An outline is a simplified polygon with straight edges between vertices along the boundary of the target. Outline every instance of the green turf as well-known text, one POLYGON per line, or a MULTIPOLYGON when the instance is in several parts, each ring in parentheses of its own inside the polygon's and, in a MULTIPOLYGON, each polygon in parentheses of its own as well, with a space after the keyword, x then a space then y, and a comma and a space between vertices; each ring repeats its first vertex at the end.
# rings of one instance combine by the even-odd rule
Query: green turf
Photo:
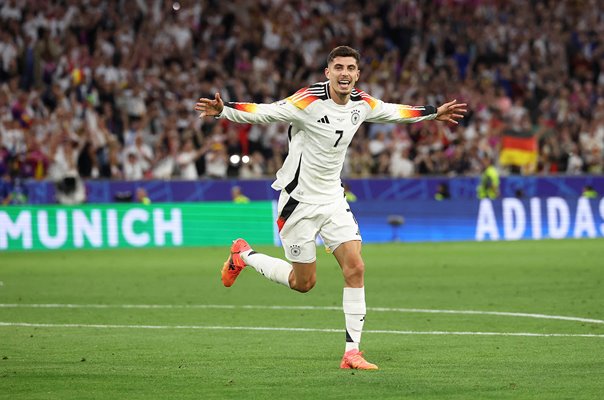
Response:
MULTIPOLYGON (((323 306, 340 307, 342 279, 333 257, 319 250, 318 285, 308 294, 297 294, 263 279, 248 267, 232 289, 222 288, 218 272, 227 248, 0 253, 0 304, 64 304, 113 306, 105 308, 64 308, 0 307, 0 323, 126 325, 130 328, 0 326, 0 399, 282 399, 370 398, 375 399, 601 399, 604 395, 604 323, 507 316, 381 311, 369 311, 365 330, 428 332, 489 332, 557 334, 592 334, 600 337, 544 337, 365 333, 362 346, 369 360, 378 364, 381 370, 369 372, 337 369, 344 345, 343 332, 319 332, 180 329, 141 329, 136 326, 261 327, 343 329, 343 314, 337 310, 289 310, 245 309, 243 305, 323 306), (176 305, 185 307, 148 309, 117 307, 123 305, 176 305), (234 305, 234 309, 200 308, 193 305, 234 305)), ((369 307, 418 309, 495 311, 541 314, 604 320, 604 240, 570 240, 566 241, 366 245, 363 250, 366 263, 366 294, 369 307)), ((279 248, 258 248, 264 252, 281 257, 279 248)))

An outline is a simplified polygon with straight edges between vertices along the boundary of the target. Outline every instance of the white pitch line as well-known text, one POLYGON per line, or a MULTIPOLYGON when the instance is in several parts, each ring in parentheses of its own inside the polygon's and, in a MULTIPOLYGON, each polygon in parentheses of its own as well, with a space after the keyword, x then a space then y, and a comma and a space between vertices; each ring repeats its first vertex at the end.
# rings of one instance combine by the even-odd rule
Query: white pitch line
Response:
MULTIPOLYGON (((339 333, 344 333, 344 329, 312 328, 262 327, 246 326, 208 326, 186 325, 132 325, 102 324, 59 324, 37 323, 11 322, 0 322, 0 327, 23 327, 46 328, 82 328, 105 329, 136 329, 159 330, 225 330, 248 331, 275 331, 298 332, 339 333)), ((604 338, 604 335, 590 334, 537 333, 515 332, 465 332, 443 331, 411 331, 389 330, 365 330, 364 333, 408 335, 452 335, 475 336, 498 336, 543 337, 574 337, 597 338, 604 338)))
MULTIPOLYGON (((330 311, 341 311, 342 307, 330 306, 306 306, 254 305, 216 305, 209 304, 167 305, 135 304, 0 304, 0 308, 82 308, 113 309, 117 308, 126 309, 247 309, 270 310, 307 310, 330 311)), ((451 310, 429 309, 373 307, 367 307, 367 311, 380 312, 421 313, 444 314, 471 315, 482 315, 503 316, 570 321, 600 324, 604 324, 604 320, 585 318, 581 317, 552 315, 533 313, 525 313, 490 311, 464 310, 451 310)))
POLYGON ((600 324, 604 324, 604 320, 584 318, 583 317, 563 316, 542 314, 530 313, 503 312, 495 311, 485 311, 463 310, 441 310, 421 309, 389 308, 379 309, 381 308, 372 308, 371 311, 385 311, 396 312, 419 313, 457 314, 476 315, 510 316, 515 317, 523 317, 539 319, 547 319, 571 321, 593 323, 600 324))

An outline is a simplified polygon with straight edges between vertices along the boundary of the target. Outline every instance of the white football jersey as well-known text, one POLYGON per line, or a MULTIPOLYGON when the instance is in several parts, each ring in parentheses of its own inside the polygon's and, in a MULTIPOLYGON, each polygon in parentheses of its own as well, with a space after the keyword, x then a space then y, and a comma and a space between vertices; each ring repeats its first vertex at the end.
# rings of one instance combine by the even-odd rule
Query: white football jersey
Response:
POLYGON ((284 190, 292 197, 300 202, 314 204, 327 204, 344 195, 340 175, 348 147, 362 122, 401 123, 412 123, 436 118, 437 109, 433 106, 409 106, 384 102, 356 89, 352 91, 350 101, 345 105, 339 105, 332 100, 329 93, 329 80, 301 89, 286 99, 270 104, 240 103, 226 103, 220 117, 239 123, 250 123, 291 122, 288 132, 289 144, 289 153, 272 186, 275 190, 284 190))

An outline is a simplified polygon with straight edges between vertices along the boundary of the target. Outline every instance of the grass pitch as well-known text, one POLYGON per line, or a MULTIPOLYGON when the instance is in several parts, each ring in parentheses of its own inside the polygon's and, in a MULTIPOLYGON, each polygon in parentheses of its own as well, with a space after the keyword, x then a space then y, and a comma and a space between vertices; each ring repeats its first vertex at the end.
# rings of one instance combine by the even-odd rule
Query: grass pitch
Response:
MULTIPOLYGON (((248 267, 230 290, 221 286, 219 271, 228 248, 0 253, 0 399, 259 399, 280 398, 469 399, 601 399, 604 392, 604 252, 603 240, 571 240, 567 241, 364 245, 368 312, 362 346, 369 361, 379 364, 380 371, 354 371, 337 369, 344 346, 344 319, 341 309, 342 278, 334 258, 319 249, 318 284, 309 294, 299 294, 265 280, 248 267)), ((282 257, 281 248, 259 248, 255 250, 282 257)))

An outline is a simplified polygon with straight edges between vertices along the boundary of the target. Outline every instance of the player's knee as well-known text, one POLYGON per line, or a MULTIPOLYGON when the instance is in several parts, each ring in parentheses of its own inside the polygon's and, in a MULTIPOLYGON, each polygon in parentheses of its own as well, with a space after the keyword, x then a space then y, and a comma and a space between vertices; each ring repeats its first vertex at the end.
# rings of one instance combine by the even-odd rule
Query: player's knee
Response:
POLYGON ((364 275, 365 269, 365 265, 362 259, 358 259, 348 263, 345 269, 344 268, 345 275, 349 278, 362 278, 364 275))
POLYGON ((365 265, 362 259, 358 259, 353 261, 349 264, 349 270, 354 274, 364 274, 365 270, 365 265))

